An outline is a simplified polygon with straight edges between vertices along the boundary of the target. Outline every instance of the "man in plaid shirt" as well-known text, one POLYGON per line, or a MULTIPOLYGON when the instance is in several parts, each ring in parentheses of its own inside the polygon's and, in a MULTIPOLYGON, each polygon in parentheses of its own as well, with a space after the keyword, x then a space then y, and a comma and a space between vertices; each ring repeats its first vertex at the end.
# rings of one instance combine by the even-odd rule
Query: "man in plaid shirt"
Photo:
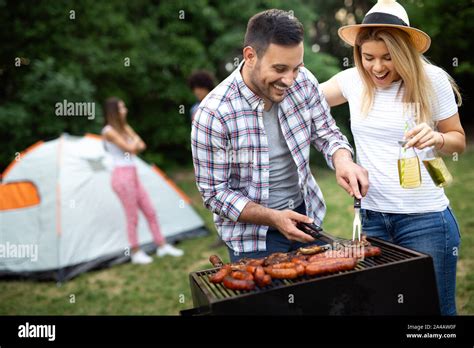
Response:
POLYGON ((195 115, 191 135, 193 159, 197 186, 203 198, 205 206, 214 213, 214 220, 219 234, 228 247, 231 262, 243 257, 259 258, 275 252, 288 252, 315 240, 295 227, 298 222, 314 222, 320 225, 326 212, 322 193, 310 171, 309 158, 311 144, 325 156, 328 166, 336 171, 337 182, 351 195, 360 198, 368 191, 368 172, 352 161, 352 147, 336 125, 316 79, 303 65, 303 28, 300 22, 289 12, 274 9, 262 12, 252 17, 248 23, 243 52, 244 60, 236 70, 213 90, 201 103, 195 115))

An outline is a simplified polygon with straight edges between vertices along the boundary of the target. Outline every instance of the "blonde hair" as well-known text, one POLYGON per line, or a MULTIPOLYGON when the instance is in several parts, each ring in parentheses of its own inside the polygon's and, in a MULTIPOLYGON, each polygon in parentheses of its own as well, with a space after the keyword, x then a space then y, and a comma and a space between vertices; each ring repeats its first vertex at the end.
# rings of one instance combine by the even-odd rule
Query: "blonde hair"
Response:
MULTIPOLYGON (((373 104, 375 92, 375 85, 368 72, 363 68, 362 59, 362 52, 361 48, 362 44, 368 41, 383 41, 386 45, 396 70, 400 76, 405 89, 402 101, 404 105, 411 108, 415 104, 414 112, 415 116, 415 120, 417 124, 424 122, 431 125, 432 123, 432 103, 436 101, 434 97, 434 91, 430 81, 425 72, 424 66, 431 63, 420 53, 419 53, 411 42, 409 34, 402 30, 396 28, 378 27, 373 28, 361 28, 357 36, 354 47, 354 58, 355 64, 364 83, 364 87, 362 93, 362 102, 361 111, 363 115, 367 115, 373 104)), ((457 85, 450 75, 446 73, 458 101, 458 106, 462 105, 462 98, 457 85)))

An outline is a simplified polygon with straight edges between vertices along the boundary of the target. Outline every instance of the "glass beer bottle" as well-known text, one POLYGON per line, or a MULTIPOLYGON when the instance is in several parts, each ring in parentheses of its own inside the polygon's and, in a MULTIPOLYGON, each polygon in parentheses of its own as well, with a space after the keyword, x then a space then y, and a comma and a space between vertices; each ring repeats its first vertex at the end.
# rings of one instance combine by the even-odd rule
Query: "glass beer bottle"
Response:
POLYGON ((419 159, 413 147, 407 148, 403 148, 408 141, 399 141, 400 148, 399 152, 398 167, 399 178, 401 187, 408 189, 420 187, 421 183, 421 175, 420 164, 419 159))
POLYGON ((422 161, 432 180, 436 187, 446 187, 454 180, 451 174, 448 170, 443 159, 438 155, 433 146, 422 151, 422 161))

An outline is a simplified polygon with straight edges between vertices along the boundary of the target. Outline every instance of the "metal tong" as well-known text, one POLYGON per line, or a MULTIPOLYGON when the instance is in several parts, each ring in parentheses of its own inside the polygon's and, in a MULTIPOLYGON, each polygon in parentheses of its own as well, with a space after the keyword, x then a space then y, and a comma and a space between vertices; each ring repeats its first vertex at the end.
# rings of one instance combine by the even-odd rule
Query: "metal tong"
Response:
POLYGON ((360 213, 361 203, 361 199, 354 197, 354 210, 355 214, 353 222, 353 228, 352 241, 354 241, 356 237, 356 230, 357 232, 357 240, 360 241, 361 239, 361 222, 360 213))
MULTIPOLYGON (((335 243, 339 243, 345 245, 349 245, 350 241, 341 238, 337 238, 325 233, 321 227, 313 223, 306 223, 300 222, 296 225, 299 229, 315 238, 332 245, 335 243)), ((354 197, 354 210, 355 214, 353 222, 353 230, 352 241, 355 241, 357 231, 357 240, 360 241, 361 239, 361 220, 360 215, 361 203, 361 199, 354 197)))
POLYGON ((319 226, 313 223, 306 223, 300 222, 296 225, 300 230, 316 239, 320 240, 330 245, 329 247, 333 246, 337 244, 348 245, 352 242, 346 239, 337 238, 323 231, 322 227, 319 226))

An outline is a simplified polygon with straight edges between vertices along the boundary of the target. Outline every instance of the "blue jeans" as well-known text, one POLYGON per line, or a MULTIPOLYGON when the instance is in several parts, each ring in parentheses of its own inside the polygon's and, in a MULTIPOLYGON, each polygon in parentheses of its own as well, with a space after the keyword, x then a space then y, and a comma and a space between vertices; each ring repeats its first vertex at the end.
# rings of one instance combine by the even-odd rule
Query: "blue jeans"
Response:
POLYGON ((460 242, 460 231, 455 217, 450 207, 441 212, 413 214, 401 214, 383 213, 370 210, 361 209, 362 229, 368 236, 380 238, 401 246, 430 255, 433 260, 440 303, 440 310, 442 315, 456 315, 455 293, 456 279, 456 267, 460 242))
MULTIPOLYGON (((277 229, 269 228, 267 232, 266 239, 266 251, 246 252, 234 252, 232 249, 228 248, 228 251, 231 262, 235 262, 243 258, 262 258, 267 256, 273 253, 280 252, 287 252, 295 250, 301 247, 315 244, 319 244, 321 245, 326 243, 317 240, 314 242, 307 243, 303 243, 295 241, 290 241, 281 233, 277 229)), ((293 210, 301 214, 306 215, 306 209, 304 201, 303 203, 293 210)))

